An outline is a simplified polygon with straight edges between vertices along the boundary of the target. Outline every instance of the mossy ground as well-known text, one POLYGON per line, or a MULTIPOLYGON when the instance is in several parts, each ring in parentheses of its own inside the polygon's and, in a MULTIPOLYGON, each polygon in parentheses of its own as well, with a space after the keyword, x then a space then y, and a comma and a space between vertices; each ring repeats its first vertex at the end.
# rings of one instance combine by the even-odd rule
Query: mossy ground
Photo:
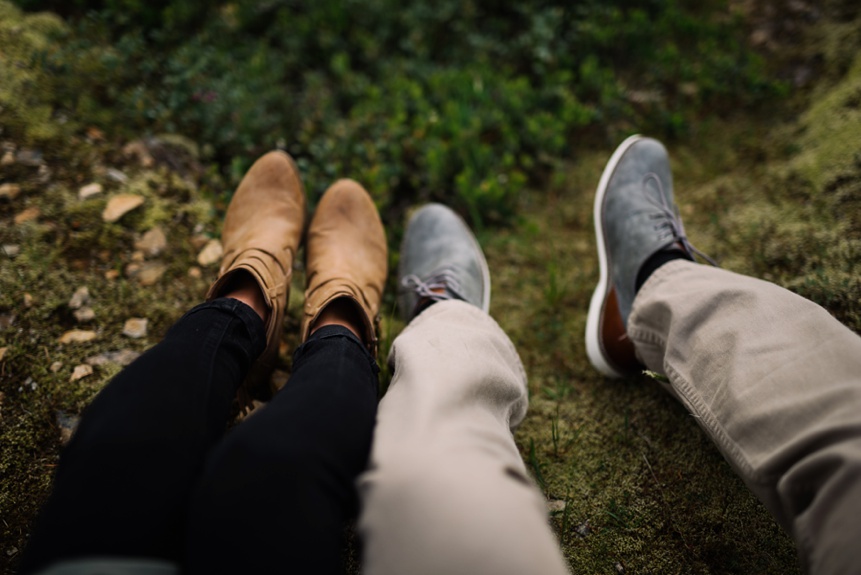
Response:
MULTIPOLYGON (((576 573, 661 573, 797 573, 795 546, 741 482, 686 411, 648 377, 612 382, 597 375, 585 359, 583 335, 589 298, 597 276, 591 216, 594 189, 615 142, 595 151, 575 147, 544 188, 525 191, 520 200, 518 222, 509 228, 487 228, 479 232, 493 273, 492 313, 513 339, 530 374, 531 412, 515 436, 524 458, 549 500, 566 503, 551 519, 567 558, 576 573)), ((19 246, 17 255, 0 252, 0 370, 0 573, 13 573, 38 508, 47 495, 60 446, 57 413, 77 414, 120 367, 98 365, 90 376, 71 383, 71 369, 92 355, 118 349, 142 350, 156 343, 175 319, 201 299, 216 270, 204 267, 199 278, 189 274, 204 238, 217 236, 227 188, 202 173, 191 151, 177 147, 147 167, 118 151, 124 145, 96 132, 70 131, 37 110, 17 127, 9 125, 3 139, 16 161, 0 165, 0 182, 20 185, 18 196, 0 202, 0 246, 19 246), (124 272, 135 256, 134 240, 157 224, 166 230, 170 247, 157 258, 167 269, 154 285, 144 286, 124 272), (109 196, 130 191, 143 195, 145 204, 111 225, 100 217, 109 196), (78 286, 89 286, 97 318, 79 327, 66 304, 78 286), (143 316, 150 320, 148 337, 132 341, 121 334, 124 319, 143 316), (99 336, 90 343, 59 345, 60 334, 74 327, 93 329, 99 336), (101 196, 78 200, 78 187, 95 181, 105 185, 101 196), (15 217, 33 207, 40 211, 31 221, 15 223, 15 217), (118 182, 109 169, 123 170, 129 180, 118 182), (41 153, 41 161, 23 161, 33 149, 41 153)), ((861 330, 861 147, 861 58, 846 59, 846 46, 860 46, 858 26, 818 32, 826 62, 841 60, 807 96, 792 102, 802 113, 783 107, 762 118, 743 114, 720 121, 704 120, 684 143, 670 145, 678 199, 692 242, 732 270, 772 280, 820 303, 855 331, 861 330)), ((281 360, 285 371, 297 339, 303 272, 296 268, 281 360)), ((399 329, 390 289, 384 303, 383 339, 389 343, 399 329)), ((389 222, 394 246, 403 223, 389 222)), ((61 25, 44 17, 31 23, 36 27, 61 25)), ((0 93, 7 108, 18 93, 0 93)), ((24 78, 21 91, 44 80, 24 78)))

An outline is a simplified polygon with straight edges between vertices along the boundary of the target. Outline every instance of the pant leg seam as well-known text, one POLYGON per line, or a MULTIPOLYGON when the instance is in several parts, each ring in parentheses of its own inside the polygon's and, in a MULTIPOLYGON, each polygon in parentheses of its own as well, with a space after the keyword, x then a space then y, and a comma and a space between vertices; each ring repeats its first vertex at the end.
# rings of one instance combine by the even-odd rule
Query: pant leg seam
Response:
POLYGON ((663 349, 666 345, 664 340, 658 335, 650 331, 636 328, 629 327, 627 331, 630 339, 638 344, 641 344, 657 346, 663 349))
POLYGON ((676 370, 670 365, 664 365, 668 376, 674 388, 680 391, 691 406, 695 408, 693 416, 704 421, 706 426, 715 437, 715 442, 729 453, 743 470, 747 478, 752 482, 760 484, 772 484, 779 478, 781 474, 767 474, 756 471, 754 467, 732 439, 711 411, 704 404, 699 396, 693 392, 693 386, 676 370))
MULTIPOLYGON (((665 363, 663 367, 672 387, 694 408, 693 416, 702 420, 713 435, 715 443, 732 454, 742 468, 751 482, 766 485, 773 483, 780 478, 781 474, 765 474, 755 471, 753 466, 724 429, 713 414, 702 402, 698 395, 694 393, 694 386, 675 369, 670 365, 665 363)), ((629 327, 629 338, 638 345, 654 346, 661 350, 666 349, 668 343, 660 335, 649 330, 629 327)))

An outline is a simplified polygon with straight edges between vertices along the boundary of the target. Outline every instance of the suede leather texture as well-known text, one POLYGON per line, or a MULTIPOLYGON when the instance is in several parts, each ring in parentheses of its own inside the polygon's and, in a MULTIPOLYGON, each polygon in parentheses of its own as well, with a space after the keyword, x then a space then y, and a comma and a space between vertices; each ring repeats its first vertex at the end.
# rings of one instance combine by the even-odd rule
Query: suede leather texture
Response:
MULTIPOLYGON (((427 204, 413 214, 409 221, 401 247, 400 256, 399 279, 413 274, 425 282, 438 271, 447 267, 457 278, 461 295, 465 301, 485 311, 489 305, 489 297, 485 298, 485 293, 489 293, 489 280, 485 271, 487 267, 480 246, 463 219, 446 206, 439 204, 427 204)), ((405 321, 409 321, 414 314, 419 297, 415 290, 399 285, 399 306, 405 321)))
POLYGON ((318 205, 308 231, 306 243, 306 287, 302 339, 306 340, 314 321, 325 306, 336 299, 343 297, 355 302, 364 325, 364 341, 373 354, 377 341, 376 327, 383 290, 388 271, 388 255, 385 231, 374 202, 366 190, 354 180, 343 179, 334 183, 325 193, 318 205))
POLYGON ((674 243, 675 239, 667 227, 662 225, 668 219, 660 208, 661 194, 667 206, 673 206, 673 184, 667 152, 661 143, 649 138, 642 138, 629 147, 618 163, 609 181, 602 207, 603 232, 612 282, 616 288, 620 312, 626 327, 636 292, 636 280, 639 269, 650 256, 674 243))
POLYGON ((223 256, 218 279, 208 291, 207 300, 223 296, 233 274, 240 269, 254 276, 264 295, 271 312, 266 327, 267 347, 251 370, 246 386, 254 386, 268 378, 271 373, 277 354, 292 275, 293 262, 303 235, 306 218, 306 201, 304 189, 292 158, 284 152, 274 151, 266 154, 256 161, 243 178, 229 205, 222 231, 223 256))

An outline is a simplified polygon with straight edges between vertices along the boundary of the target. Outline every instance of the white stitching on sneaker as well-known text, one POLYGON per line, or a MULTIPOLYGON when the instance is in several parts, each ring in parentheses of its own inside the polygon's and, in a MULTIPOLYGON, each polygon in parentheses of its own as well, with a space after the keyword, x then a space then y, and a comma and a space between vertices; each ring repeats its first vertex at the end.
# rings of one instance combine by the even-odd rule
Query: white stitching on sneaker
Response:
POLYGON ((687 238, 681 218, 679 216, 677 207, 668 205, 660 177, 652 171, 643 176, 642 185, 644 197, 663 213, 651 216, 662 221, 653 228, 657 231, 667 230, 674 240, 681 244, 689 254, 699 256, 713 266, 719 267, 716 261, 692 245, 687 238), (652 179, 658 187, 658 200, 653 199, 648 192, 647 182, 652 179))

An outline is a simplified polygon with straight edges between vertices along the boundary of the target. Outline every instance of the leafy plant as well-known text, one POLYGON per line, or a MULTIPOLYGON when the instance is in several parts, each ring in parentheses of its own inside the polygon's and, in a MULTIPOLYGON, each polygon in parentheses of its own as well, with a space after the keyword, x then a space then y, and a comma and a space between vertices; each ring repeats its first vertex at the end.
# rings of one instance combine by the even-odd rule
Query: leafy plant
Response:
POLYGON ((783 92, 781 86, 768 78, 759 59, 740 40, 741 29, 724 0, 695 4, 678 0, 637 3, 591 0, 576 3, 530 0, 514 4, 445 0, 433 4, 389 0, 292 2, 89 0, 18 0, 24 9, 57 9, 69 18, 73 32, 50 62, 57 97, 45 105, 85 126, 96 125, 130 139, 142 133, 176 132, 197 140, 205 158, 218 164, 229 180, 236 180, 261 151, 283 146, 297 158, 313 199, 335 178, 349 175, 362 181, 395 222, 410 203, 432 199, 448 202, 478 226, 513 221, 522 187, 544 178, 556 159, 570 156, 573 142, 597 137, 614 140, 634 128, 668 136, 685 134, 698 117, 759 103, 783 92))

